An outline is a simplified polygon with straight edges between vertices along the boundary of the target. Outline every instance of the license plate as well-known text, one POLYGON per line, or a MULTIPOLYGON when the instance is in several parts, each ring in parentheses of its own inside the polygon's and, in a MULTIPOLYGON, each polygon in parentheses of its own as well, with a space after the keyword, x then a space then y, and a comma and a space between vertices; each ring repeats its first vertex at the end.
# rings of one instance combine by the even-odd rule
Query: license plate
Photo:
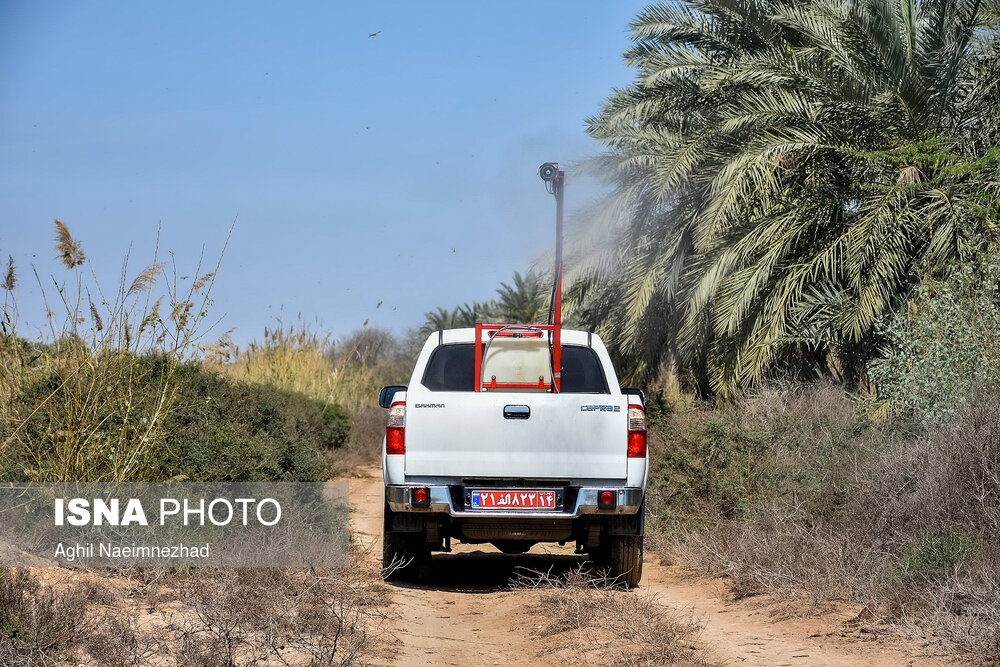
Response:
POLYGON ((521 510, 546 509, 556 509, 556 495, 554 490, 472 490, 471 495, 471 509, 517 509, 521 510))

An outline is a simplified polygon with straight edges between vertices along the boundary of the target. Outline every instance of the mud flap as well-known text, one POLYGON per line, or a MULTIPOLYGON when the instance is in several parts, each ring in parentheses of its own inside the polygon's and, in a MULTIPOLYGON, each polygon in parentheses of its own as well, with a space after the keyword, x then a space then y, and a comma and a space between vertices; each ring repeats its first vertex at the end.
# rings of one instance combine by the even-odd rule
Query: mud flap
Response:
POLYGON ((424 521, 422 516, 416 514, 403 512, 392 512, 391 517, 391 526, 386 526, 394 532, 413 533, 418 533, 424 531, 424 521))
POLYGON ((644 534, 645 512, 645 498, 636 513, 631 515, 619 515, 608 517, 605 521, 604 534, 610 536, 640 536, 644 534))

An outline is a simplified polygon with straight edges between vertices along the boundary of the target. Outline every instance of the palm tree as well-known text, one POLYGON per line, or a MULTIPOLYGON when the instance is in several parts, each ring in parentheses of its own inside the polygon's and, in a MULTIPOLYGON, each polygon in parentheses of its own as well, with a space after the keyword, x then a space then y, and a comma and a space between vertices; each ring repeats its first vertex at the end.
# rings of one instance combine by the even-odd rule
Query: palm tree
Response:
POLYGON ((425 313, 425 322, 419 331, 422 335, 427 335, 435 331, 449 329, 471 327, 478 323, 499 321, 498 307, 495 301, 479 302, 467 303, 450 310, 440 307, 433 311, 425 313))
POLYGON ((541 275, 529 270, 525 275, 515 272, 511 285, 504 283, 498 288, 497 311, 500 320, 511 323, 528 324, 543 324, 548 322, 551 287, 551 281, 547 280, 541 275))
POLYGON ((435 311, 425 313, 425 322, 419 330, 420 334, 425 336, 435 331, 457 328, 464 325, 459 324, 459 309, 448 310, 442 307, 438 307, 435 311))
POLYGON ((485 323, 499 321, 498 307, 496 301, 492 300, 484 302, 473 302, 471 305, 467 303, 457 308, 457 321, 460 326, 471 327, 478 323, 485 323))
POLYGON ((501 283, 501 287, 497 289, 498 298, 491 301, 466 303, 451 310, 440 307, 425 314, 425 322, 419 332, 424 335, 438 330, 456 328, 471 327, 478 323, 508 323, 531 324, 548 322, 551 281, 544 276, 529 270, 525 275, 515 272, 511 284, 501 283))
POLYGON ((716 392, 733 393, 787 364, 825 366, 831 355, 856 371, 879 343, 875 324, 907 293, 920 273, 975 253, 996 234, 998 218, 998 60, 997 0, 693 0, 650 6, 631 23, 633 44, 624 57, 637 74, 631 86, 613 93, 597 116, 588 120, 588 132, 607 148, 594 164, 610 176, 615 190, 590 222, 616 239, 608 248, 578 256, 572 295, 579 310, 643 374, 670 357, 707 379, 716 392))

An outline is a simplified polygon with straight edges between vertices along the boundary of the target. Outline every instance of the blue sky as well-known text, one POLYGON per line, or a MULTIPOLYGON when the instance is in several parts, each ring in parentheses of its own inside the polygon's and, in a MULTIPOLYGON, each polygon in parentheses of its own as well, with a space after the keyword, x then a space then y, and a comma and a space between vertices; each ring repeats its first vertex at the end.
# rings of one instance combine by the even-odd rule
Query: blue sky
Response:
MULTIPOLYGON (((628 22, 644 3, 620 2, 387 3, 63 2, 0 0, 0 253, 13 255, 21 270, 18 294, 26 334, 42 327, 32 263, 43 277, 59 271, 52 248, 53 218, 63 220, 83 245, 103 284, 116 285, 122 258, 132 244, 132 274, 151 260, 158 225, 162 225, 161 248, 174 251, 183 275, 191 270, 204 244, 208 258, 218 254, 233 218, 238 220, 215 287, 215 312, 240 342, 259 335, 282 309, 287 320, 301 315, 343 335, 364 322, 396 329, 421 324, 425 310, 491 297, 498 283, 527 265, 553 242, 553 203, 534 172, 542 160, 576 161, 598 150, 584 132, 584 119, 595 112, 612 87, 625 85, 633 74, 622 65, 628 22)), ((566 195, 570 209, 596 196, 593 184, 571 182, 566 195)))

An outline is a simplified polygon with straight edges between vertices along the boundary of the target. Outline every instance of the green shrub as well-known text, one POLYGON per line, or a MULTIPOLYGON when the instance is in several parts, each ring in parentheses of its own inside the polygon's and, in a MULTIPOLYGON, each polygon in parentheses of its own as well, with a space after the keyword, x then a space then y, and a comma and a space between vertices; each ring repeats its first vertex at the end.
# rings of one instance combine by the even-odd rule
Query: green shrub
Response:
POLYGON ((349 414, 337 404, 325 404, 298 393, 237 381, 206 370, 195 362, 182 363, 163 355, 136 356, 123 351, 94 357, 95 362, 66 381, 64 367, 44 362, 27 373, 20 392, 9 409, 20 427, 8 449, 0 457, 0 475, 9 480, 28 481, 106 480, 133 481, 182 480, 195 481, 323 481, 331 474, 330 451, 345 444, 349 433, 349 414), (156 418, 156 428, 145 432, 142 427, 160 404, 169 404, 156 418), (121 453, 135 457, 138 450, 143 455, 136 465, 123 466, 118 459, 121 453), (138 438, 148 438, 148 446, 139 449, 134 442, 138 438), (102 385, 97 378, 119 383, 102 385), (132 406, 130 413, 121 409, 124 403, 132 406), (105 396, 119 396, 116 400, 103 400, 105 396))
POLYGON ((912 543, 905 549, 903 560, 905 572, 912 576, 926 576, 953 570, 958 566, 969 562, 978 553, 978 545, 962 533, 953 531, 945 534, 927 534, 912 543))
POLYGON ((187 363, 178 373, 179 407, 167 418, 168 452, 156 462, 151 471, 156 478, 165 479, 183 477, 192 481, 322 481, 331 474, 328 451, 343 445, 349 436, 349 415, 338 404, 325 404, 300 394, 267 386, 239 382, 205 370, 199 366, 187 363))
POLYGON ((959 411, 973 390, 1000 382, 1000 260, 994 256, 984 256, 979 262, 956 267, 942 280, 927 280, 918 287, 906 310, 890 317, 883 330, 888 342, 885 357, 871 364, 869 374, 877 386, 879 398, 897 407, 909 408, 929 421, 940 422, 959 411))
POLYGON ((120 350, 92 349, 76 337, 67 336, 50 345, 38 345, 34 353, 5 344, 2 356, 9 399, 1 406, 0 441, 4 446, 0 466, 5 472, 16 462, 15 475, 41 481, 65 481, 80 479, 95 481, 137 479, 165 446, 165 419, 176 408, 177 388, 171 377, 179 364, 120 350))

